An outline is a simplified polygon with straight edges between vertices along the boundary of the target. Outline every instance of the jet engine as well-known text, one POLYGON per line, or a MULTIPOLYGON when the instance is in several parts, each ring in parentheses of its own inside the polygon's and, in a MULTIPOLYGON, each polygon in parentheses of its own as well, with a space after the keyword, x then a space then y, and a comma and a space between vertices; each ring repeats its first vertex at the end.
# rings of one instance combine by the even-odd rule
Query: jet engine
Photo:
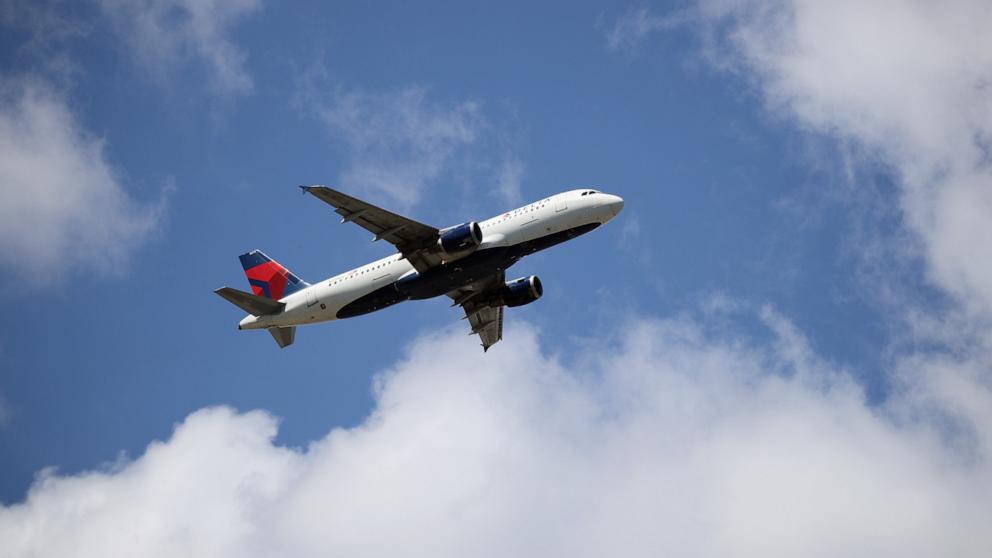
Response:
POLYGON ((438 242, 438 247, 444 260, 449 260, 456 259, 467 255, 475 251, 482 244, 482 231, 480 225, 473 221, 454 226, 440 231, 438 242))
POLYGON ((502 304, 508 307, 516 307, 525 305, 535 301, 543 295, 543 287, 540 279, 536 276, 531 276, 514 280, 506 283, 504 287, 499 291, 499 299, 502 304))

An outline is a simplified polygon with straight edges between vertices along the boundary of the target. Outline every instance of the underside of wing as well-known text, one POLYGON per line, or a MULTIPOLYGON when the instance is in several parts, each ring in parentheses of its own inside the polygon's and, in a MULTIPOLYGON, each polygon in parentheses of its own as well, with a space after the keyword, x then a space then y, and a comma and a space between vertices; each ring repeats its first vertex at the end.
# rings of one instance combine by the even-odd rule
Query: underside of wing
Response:
POLYGON ((499 272, 488 278, 477 282, 464 288, 447 293, 454 301, 453 305, 458 305, 462 307, 471 328, 470 334, 475 334, 479 335, 484 351, 502 339, 504 308, 501 304, 494 304, 491 294, 504 285, 505 277, 504 272, 499 272))
POLYGON ((428 250, 437 242, 439 232, 437 228, 409 219, 325 186, 302 186, 304 192, 311 194, 334 207, 336 212, 342 216, 342 223, 352 222, 374 234, 373 240, 384 240, 394 245, 410 262, 419 271, 424 271, 441 263, 440 257, 428 250))
POLYGON ((492 307, 488 306, 473 308, 471 303, 467 303, 465 307, 466 314, 472 329, 470 333, 479 335, 484 351, 502 339, 503 325, 504 307, 500 306, 492 307))

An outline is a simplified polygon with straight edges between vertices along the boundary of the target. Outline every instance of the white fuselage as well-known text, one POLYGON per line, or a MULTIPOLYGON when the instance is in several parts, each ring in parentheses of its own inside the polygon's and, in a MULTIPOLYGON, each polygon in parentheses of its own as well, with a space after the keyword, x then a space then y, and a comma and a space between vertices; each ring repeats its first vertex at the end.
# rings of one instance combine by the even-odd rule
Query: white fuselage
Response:
MULTIPOLYGON (((616 196, 586 189, 564 192, 480 222, 483 240, 477 251, 501 247, 511 247, 595 223, 602 224, 610 220, 622 209, 623 200, 616 196)), ((286 308, 278 314, 246 317, 240 322, 240 329, 256 329, 310 324, 335 320, 340 310, 351 302, 391 284, 403 277, 416 272, 413 266, 401 254, 397 253, 316 283, 281 299, 286 308)))

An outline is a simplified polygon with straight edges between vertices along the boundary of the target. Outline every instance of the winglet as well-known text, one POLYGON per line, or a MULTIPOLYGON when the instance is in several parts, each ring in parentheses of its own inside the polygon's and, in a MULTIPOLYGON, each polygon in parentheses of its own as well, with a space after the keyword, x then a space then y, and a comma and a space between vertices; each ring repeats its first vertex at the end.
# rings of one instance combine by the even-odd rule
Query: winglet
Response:
POLYGON ((301 189, 301 193, 304 195, 309 192, 309 191, 312 186, 300 185, 299 186, 301 189))

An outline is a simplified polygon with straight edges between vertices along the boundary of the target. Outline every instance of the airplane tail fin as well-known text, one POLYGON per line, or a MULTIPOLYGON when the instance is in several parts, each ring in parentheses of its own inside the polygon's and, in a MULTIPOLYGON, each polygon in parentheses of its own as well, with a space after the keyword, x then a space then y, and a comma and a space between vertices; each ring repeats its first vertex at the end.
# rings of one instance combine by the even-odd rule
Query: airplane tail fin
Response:
MULTIPOLYGON (((239 257, 249 282, 255 295, 278 301, 285 296, 300 290, 310 285, 259 250, 254 250, 239 257)), ((293 338, 290 336, 290 344, 293 338)))

